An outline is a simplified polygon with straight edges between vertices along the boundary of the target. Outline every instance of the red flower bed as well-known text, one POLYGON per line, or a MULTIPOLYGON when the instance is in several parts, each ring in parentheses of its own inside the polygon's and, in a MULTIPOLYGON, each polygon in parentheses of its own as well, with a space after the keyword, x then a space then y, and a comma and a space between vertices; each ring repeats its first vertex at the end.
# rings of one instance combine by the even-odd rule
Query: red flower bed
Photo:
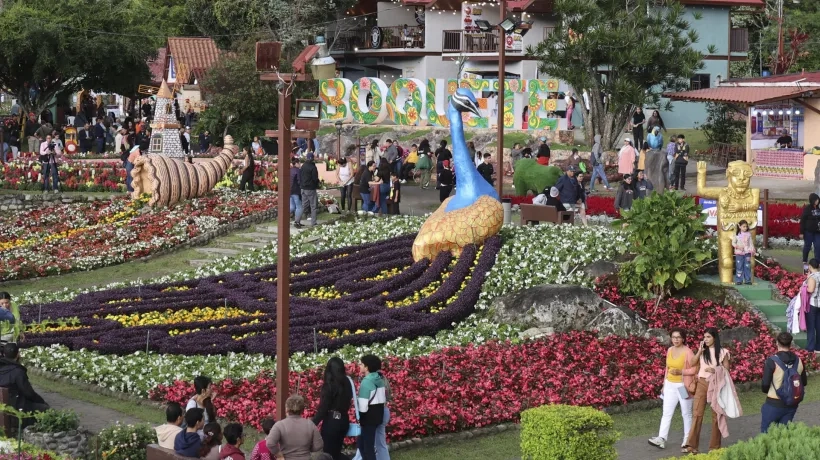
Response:
MULTIPOLYGON (((452 432, 504 422, 517 421, 519 412, 528 408, 550 403, 563 403, 604 407, 657 398, 662 386, 666 347, 654 340, 610 336, 600 341, 590 332, 569 332, 517 345, 493 342, 478 346, 455 347, 435 352, 427 356, 405 359, 392 357, 385 360, 384 369, 390 379, 394 394, 391 421, 387 427, 388 437, 394 440, 452 432)), ((734 343, 724 345, 732 354, 732 375, 736 383, 760 380, 764 359, 776 351, 768 330, 757 317, 707 300, 669 299, 655 309, 654 302, 623 298, 615 287, 601 287, 601 295, 611 301, 632 308, 648 319, 650 327, 664 328, 683 327, 689 331, 688 345, 696 346, 705 327, 729 328, 747 326, 759 331, 759 336, 745 345, 734 343)), ((259 427, 259 420, 275 412, 275 389, 271 375, 263 374, 252 380, 224 381, 217 384, 218 415, 259 427)), ((322 375, 321 368, 290 374, 291 388, 299 388, 310 404, 306 416, 312 415, 318 404, 322 375)), ((186 402, 193 392, 190 383, 179 381, 168 387, 160 386, 152 392, 152 399, 186 402)), ((808 367, 816 368, 815 357, 800 353, 808 367)), ((347 369, 355 377, 357 372, 352 363, 347 369)))
POLYGON ((770 282, 774 284, 778 290, 780 294, 788 298, 792 298, 797 295, 806 277, 805 275, 788 271, 781 266, 774 263, 767 268, 759 264, 755 266, 755 276, 759 278, 770 282))

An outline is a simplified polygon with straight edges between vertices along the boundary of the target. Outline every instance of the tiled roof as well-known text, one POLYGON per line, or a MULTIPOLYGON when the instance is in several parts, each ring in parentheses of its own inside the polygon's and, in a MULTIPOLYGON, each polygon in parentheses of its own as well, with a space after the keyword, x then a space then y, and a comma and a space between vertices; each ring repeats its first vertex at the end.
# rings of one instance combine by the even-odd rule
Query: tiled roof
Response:
POLYGON ((763 84, 770 83, 794 83, 799 81, 801 84, 812 85, 820 85, 820 71, 813 72, 804 72, 770 76, 768 77, 733 79, 727 81, 731 83, 759 83, 763 84))
POLYGON ((740 7, 743 6, 758 7, 762 8, 765 4, 764 0, 681 0, 681 3, 685 5, 693 5, 716 6, 740 7))
POLYGON ((793 86, 785 87, 758 86, 754 87, 745 86, 743 87, 733 87, 721 86, 713 88, 672 93, 665 93, 664 96, 673 100, 707 102, 707 101, 718 102, 746 104, 755 104, 790 99, 798 96, 802 93, 806 92, 808 88, 801 88, 793 86))
POLYGON ((207 69, 220 59, 222 53, 211 38, 200 38, 170 37, 168 40, 168 50, 175 63, 177 70, 177 79, 182 78, 184 83, 190 83, 190 79, 193 74, 194 69, 207 69), (179 69, 182 67, 186 68, 185 75, 180 75, 179 69))
POLYGON ((151 73, 152 77, 152 82, 158 85, 162 82, 165 77, 164 73, 167 53, 167 49, 163 47, 157 49, 157 55, 156 59, 148 63, 149 69, 151 73))

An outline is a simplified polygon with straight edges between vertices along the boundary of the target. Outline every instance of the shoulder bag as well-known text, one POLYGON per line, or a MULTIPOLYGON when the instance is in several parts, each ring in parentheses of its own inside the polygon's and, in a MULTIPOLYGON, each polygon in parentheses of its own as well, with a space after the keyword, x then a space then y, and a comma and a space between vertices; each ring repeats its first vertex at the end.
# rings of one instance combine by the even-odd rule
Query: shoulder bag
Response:
POLYGON ((358 437, 361 433, 361 425, 358 423, 359 419, 359 413, 358 400, 354 383, 352 379, 348 377, 352 391, 353 398, 354 404, 354 410, 357 423, 350 423, 346 436, 349 437, 358 437))

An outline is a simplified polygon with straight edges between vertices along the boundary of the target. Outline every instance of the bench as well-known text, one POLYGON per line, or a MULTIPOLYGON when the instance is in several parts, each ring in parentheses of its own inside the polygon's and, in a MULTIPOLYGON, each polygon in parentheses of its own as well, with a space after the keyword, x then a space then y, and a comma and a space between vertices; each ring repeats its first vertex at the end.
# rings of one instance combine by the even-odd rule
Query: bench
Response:
POLYGON ((556 207, 550 206, 527 204, 520 204, 521 220, 521 225, 527 225, 542 222, 547 222, 555 224, 574 224, 574 213, 566 211, 559 212, 556 207))
POLYGON ((146 446, 146 460, 191 460, 191 458, 179 455, 172 449, 168 449, 161 447, 157 444, 150 444, 146 446))
POLYGON ((353 204, 352 212, 356 212, 360 209, 358 204, 363 201, 360 193, 360 188, 359 184, 354 184, 352 188, 353 204))
MULTIPOLYGON (((0 416, 0 428, 6 437, 12 437, 17 433, 18 423, 17 418, 9 414, 3 413, 0 416)), ((12 407, 9 389, 5 387, 0 387, 0 403, 10 406, 12 407)))

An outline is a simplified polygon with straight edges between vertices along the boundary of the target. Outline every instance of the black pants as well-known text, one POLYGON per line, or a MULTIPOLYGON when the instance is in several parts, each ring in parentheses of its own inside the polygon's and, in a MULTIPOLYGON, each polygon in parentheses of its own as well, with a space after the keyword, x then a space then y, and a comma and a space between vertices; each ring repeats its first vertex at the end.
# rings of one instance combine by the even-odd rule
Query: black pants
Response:
POLYGON ((413 179, 412 174, 412 172, 415 166, 415 163, 404 163, 402 166, 401 173, 399 177, 400 179, 411 180, 413 179))
POLYGON ((363 460, 376 460, 375 443, 375 437, 378 426, 370 426, 362 425, 361 430, 361 434, 358 438, 357 442, 357 446, 361 454, 363 460))
POLYGON ((638 127, 633 127, 632 131, 634 140, 633 146, 638 150, 642 149, 644 138, 644 133, 643 126, 636 126, 638 127))
POLYGON ((388 215, 399 215, 400 213, 399 207, 399 203, 390 201, 389 203, 388 201, 388 215))
POLYGON ((685 189, 686 164, 675 163, 672 183, 675 190, 681 189, 685 189))
POLYGON ((442 202, 446 200, 450 195, 452 191, 453 186, 451 185, 448 185, 444 186, 439 186, 440 198, 440 202, 442 202))
POLYGON ((343 186, 341 188, 341 195, 340 200, 341 210, 345 210, 347 205, 347 209, 353 211, 354 206, 353 205, 353 195, 352 191, 353 187, 353 183, 349 185, 343 186))
POLYGON ((246 186, 248 186, 250 191, 254 192, 253 176, 244 174, 243 175, 241 179, 239 187, 241 191, 245 190, 246 186))
POLYGON ((324 445, 323 452, 332 455, 334 460, 346 460, 350 459, 346 455, 342 454, 343 442, 349 427, 349 421, 345 412, 340 420, 335 419, 331 416, 328 416, 323 419, 322 426, 320 431, 324 445))

